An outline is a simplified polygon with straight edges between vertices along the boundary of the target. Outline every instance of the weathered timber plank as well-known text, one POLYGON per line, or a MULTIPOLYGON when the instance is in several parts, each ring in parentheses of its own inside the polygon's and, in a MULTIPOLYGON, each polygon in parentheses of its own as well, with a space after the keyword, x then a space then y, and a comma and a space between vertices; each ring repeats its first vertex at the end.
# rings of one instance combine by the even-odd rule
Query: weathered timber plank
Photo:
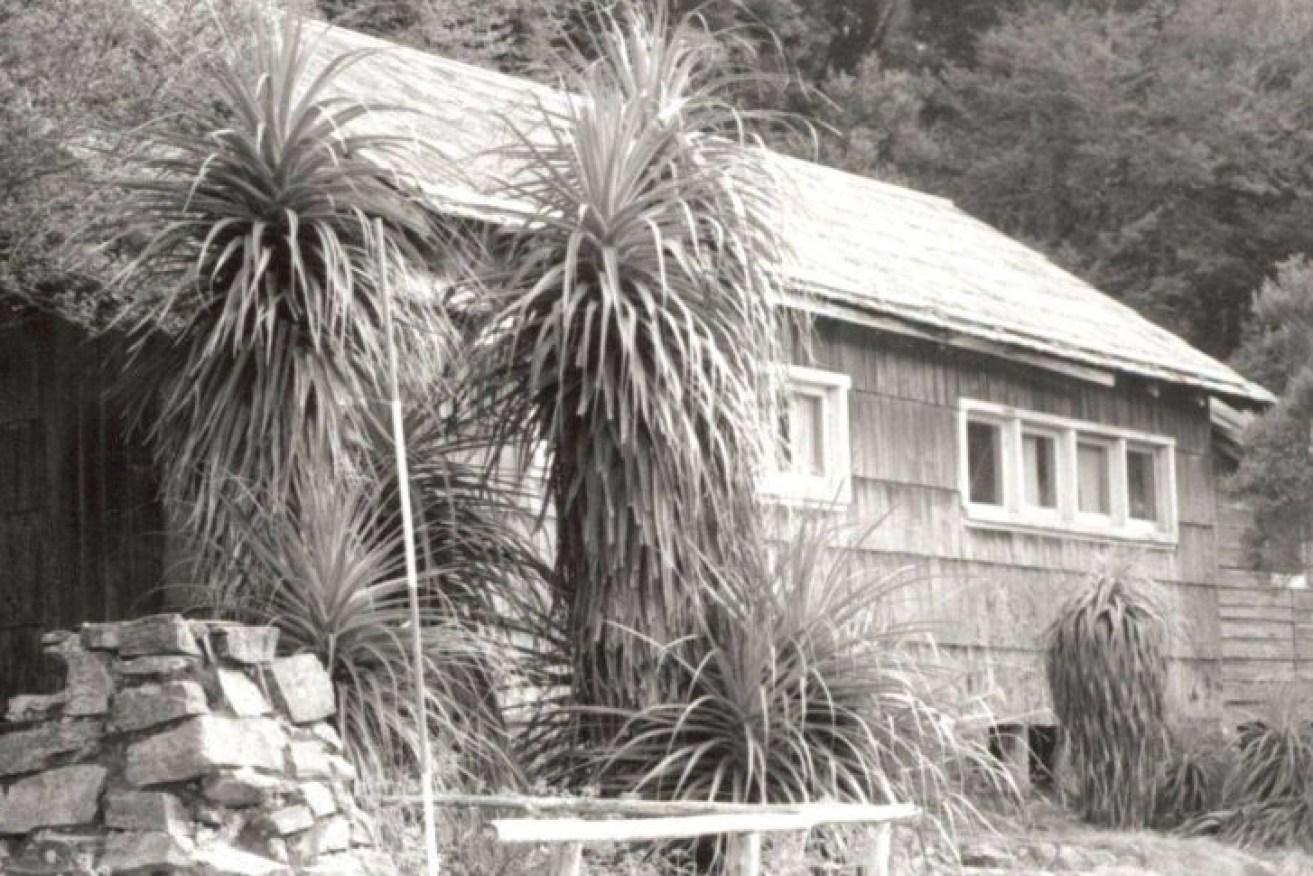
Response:
POLYGON ((1284 624, 1289 626, 1296 620, 1290 609, 1280 606, 1219 605, 1219 613, 1223 622, 1238 621, 1264 621, 1284 624))
POLYGON ((1224 637, 1221 644, 1221 652, 1224 660, 1286 660, 1293 661, 1295 656, 1292 642, 1288 636, 1281 639, 1224 637))
POLYGON ((1232 587, 1218 587, 1218 601, 1220 606, 1255 607, 1278 607, 1290 610, 1293 604, 1290 590, 1267 587, 1237 588, 1232 587))
POLYGON ((1270 621, 1266 620, 1237 620, 1224 617, 1221 622, 1221 632, 1224 639, 1264 639, 1274 641, 1291 640, 1293 632, 1293 627, 1289 620, 1270 621))
POLYGON ((855 391, 850 397, 850 436, 853 475, 859 477, 952 490, 957 490, 958 445, 957 414, 950 408, 855 391))

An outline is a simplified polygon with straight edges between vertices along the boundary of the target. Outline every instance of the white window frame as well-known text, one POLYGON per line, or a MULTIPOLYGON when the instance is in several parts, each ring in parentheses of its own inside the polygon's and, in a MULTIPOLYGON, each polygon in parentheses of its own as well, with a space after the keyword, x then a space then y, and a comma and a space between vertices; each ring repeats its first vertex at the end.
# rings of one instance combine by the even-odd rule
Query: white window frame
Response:
POLYGON ((1059 533, 1091 538, 1131 540, 1174 546, 1179 538, 1175 453, 1176 442, 1173 438, 964 398, 959 402, 959 486, 961 501, 968 526, 1059 533), (1002 505, 973 502, 970 497, 968 422, 988 422, 1000 426, 1003 498, 1002 505), (1029 432, 1055 437, 1057 510, 1027 505, 1023 480, 1026 470, 1022 435, 1029 432), (1079 473, 1077 448, 1082 441, 1108 447, 1110 515, 1080 513, 1078 505, 1079 473), (1127 447, 1153 452, 1157 521, 1130 518, 1126 459, 1127 447))
MULTIPOLYGON (((851 459, 848 397, 851 389, 851 377, 846 374, 801 366, 791 365, 784 369, 781 399, 793 392, 802 392, 819 398, 823 442, 822 451, 823 473, 819 475, 768 469, 760 479, 760 492, 766 499, 783 504, 828 505, 845 505, 851 503, 851 459)), ((779 439, 774 428, 779 419, 772 411, 770 435, 771 444, 767 453, 768 466, 776 459, 774 442, 779 439)))

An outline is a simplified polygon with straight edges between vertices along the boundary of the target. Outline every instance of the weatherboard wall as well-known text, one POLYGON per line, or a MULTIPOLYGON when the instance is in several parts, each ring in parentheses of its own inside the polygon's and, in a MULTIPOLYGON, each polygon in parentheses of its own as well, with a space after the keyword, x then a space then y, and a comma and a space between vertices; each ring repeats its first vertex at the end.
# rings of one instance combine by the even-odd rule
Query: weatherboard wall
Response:
POLYGON ((897 611, 904 620, 928 623, 949 655, 971 662, 981 687, 995 683, 1002 712, 1047 720, 1048 703, 1040 657, 1041 634, 1086 575, 1117 558, 1130 558, 1140 573, 1162 583, 1162 594, 1177 631, 1171 642, 1173 695, 1190 718, 1221 715, 1220 643, 1216 586, 1218 576, 1217 517, 1207 402, 1196 393, 1120 379, 1111 388, 1009 360, 846 323, 820 322, 809 351, 797 350, 795 359, 851 376, 853 383, 849 399, 853 497, 846 513, 857 526, 850 545, 874 576, 896 574, 907 583, 898 588, 897 611), (1174 438, 1180 540, 1173 546, 982 528, 966 520, 959 491, 958 405, 962 397, 1174 438))
POLYGON ((162 568, 163 538, 152 473, 143 451, 132 443, 108 393, 111 377, 105 366, 105 351, 70 324, 48 316, 0 308, 0 697, 45 689, 56 680, 38 645, 42 632, 75 626, 84 621, 117 619, 154 610, 162 568))

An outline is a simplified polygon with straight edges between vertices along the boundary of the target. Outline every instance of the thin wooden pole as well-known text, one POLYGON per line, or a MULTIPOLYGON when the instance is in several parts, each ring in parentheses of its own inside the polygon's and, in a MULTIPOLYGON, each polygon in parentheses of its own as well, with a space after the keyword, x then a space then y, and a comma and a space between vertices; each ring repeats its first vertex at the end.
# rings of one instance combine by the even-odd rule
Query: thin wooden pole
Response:
POLYGON ((418 718, 421 753, 423 819, 427 876, 439 876, 440 867, 436 831, 436 820, 433 796, 433 759, 427 724, 427 696, 423 654, 416 551, 411 503, 403 413, 399 385, 397 352, 393 332, 390 274, 381 219, 374 220, 382 307, 388 353, 389 385, 400 506, 404 535, 404 546, 411 628, 412 659, 415 688, 415 707, 418 718))
POLYGON ((582 843, 574 842, 558 845, 554 854, 554 859, 552 869, 553 876, 581 876, 582 870, 582 843))
POLYGON ((869 876, 891 876, 892 838, 892 823, 887 822, 876 825, 874 841, 870 862, 869 876))
POLYGON ((755 832, 741 834, 728 835, 725 849, 728 862, 727 872, 733 876, 759 876, 761 865, 761 854, 762 834, 755 832))

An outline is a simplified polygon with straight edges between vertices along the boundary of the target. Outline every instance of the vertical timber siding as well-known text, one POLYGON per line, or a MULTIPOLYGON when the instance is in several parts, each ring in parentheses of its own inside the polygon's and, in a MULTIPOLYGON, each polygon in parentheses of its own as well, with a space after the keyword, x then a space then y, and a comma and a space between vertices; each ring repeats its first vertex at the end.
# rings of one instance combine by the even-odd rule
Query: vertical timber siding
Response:
POLYGON ((1222 493, 1218 503, 1219 541, 1219 598, 1224 704, 1232 724, 1262 716, 1277 699, 1306 701, 1313 692, 1313 591, 1285 587, 1290 575, 1271 574, 1253 569, 1242 540, 1251 522, 1251 512, 1242 501, 1222 493))
POLYGON ((980 669, 982 683, 999 687, 1003 712, 1045 720, 1048 704, 1039 651, 1041 637, 1056 609, 1108 555, 1132 555, 1140 572, 1159 581, 1179 632, 1172 641, 1173 694, 1188 717, 1218 717, 1221 712, 1220 642, 1218 629, 1216 515, 1208 410, 1203 396, 1164 386, 1154 395, 1148 386, 1120 376, 1115 387, 1105 387, 996 357, 829 321, 819 324, 811 354, 797 353, 798 360, 851 375, 850 422, 853 463, 853 501, 849 514, 865 534, 858 549, 871 574, 896 574, 907 581, 899 596, 905 619, 930 622, 946 652, 980 669), (958 401, 964 397, 1175 438, 1180 539, 1174 547, 1000 531, 968 526, 958 493, 958 401))
POLYGON ((96 346, 69 324, 44 315, 20 314, 0 307, 0 697, 48 688, 48 668, 40 656, 38 641, 42 631, 70 627, 85 621, 115 619, 155 609, 162 568, 162 525, 149 465, 141 448, 132 445, 107 393, 111 380, 96 346))

